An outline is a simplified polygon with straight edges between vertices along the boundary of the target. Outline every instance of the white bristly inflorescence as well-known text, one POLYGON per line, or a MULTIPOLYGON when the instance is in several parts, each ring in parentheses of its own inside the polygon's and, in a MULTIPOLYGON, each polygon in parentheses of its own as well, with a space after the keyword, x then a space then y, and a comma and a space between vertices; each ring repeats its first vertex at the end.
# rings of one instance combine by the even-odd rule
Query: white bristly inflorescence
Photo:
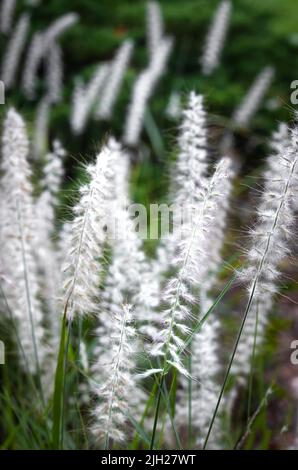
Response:
POLYGON ((17 23, 10 39, 6 47, 5 53, 3 57, 1 68, 1 79, 4 83, 7 89, 10 89, 14 84, 16 79, 18 67, 25 44, 27 37, 29 26, 29 14, 23 14, 20 18, 17 23))
POLYGON ((193 286, 200 287, 202 280, 202 267, 209 254, 205 251, 206 241, 210 228, 213 223, 219 201, 222 196, 220 192, 221 184, 223 179, 230 177, 228 161, 224 158, 219 161, 213 174, 206 187, 197 189, 197 204, 190 204, 192 211, 189 221, 181 227, 182 232, 178 253, 173 263, 176 268, 176 272, 169 281, 163 293, 162 302, 166 307, 162 313, 163 327, 156 337, 154 346, 151 351, 152 356, 163 357, 164 369, 170 365, 174 366, 182 375, 190 376, 182 362, 182 353, 184 349, 184 339, 190 330, 189 326, 192 316, 192 306, 197 302, 192 293, 193 286))
POLYGON ((210 28, 208 32, 204 46, 203 54, 201 59, 202 71, 204 75, 210 75, 216 68, 219 64, 221 51, 222 51, 227 33, 228 28, 231 14, 232 6, 231 2, 228 0, 223 0, 220 4, 215 14, 210 28))
POLYGON ((110 316, 111 328, 109 333, 108 356, 104 355, 98 357, 96 367, 97 369, 102 371, 100 383, 93 386, 94 392, 97 398, 97 404, 93 412, 94 421, 92 428, 93 433, 96 440, 102 443, 105 449, 109 449, 111 442, 122 442, 127 440, 128 434, 127 423, 128 425, 128 418, 127 413, 130 409, 131 397, 136 391, 136 383, 134 375, 135 362, 134 357, 136 350, 136 332, 133 326, 133 317, 130 305, 123 305, 120 312, 111 311, 110 316))
POLYGON ((164 35, 164 26, 162 14, 160 7, 158 2, 154 1, 148 1, 146 6, 147 8, 147 13, 146 17, 147 25, 147 45, 149 53, 150 58, 154 58, 153 57, 156 51, 156 49, 159 45, 164 35))
POLYGON ((252 119, 259 107, 265 94, 270 86, 274 76, 274 69, 271 67, 266 67, 258 75, 239 106, 235 111, 232 118, 234 122, 237 127, 244 127, 249 125, 252 119))
POLYGON ((0 12, 0 30, 1 32, 6 34, 11 30, 12 22, 16 4, 16 0, 2 0, 2 2, 0 12))
POLYGON ((158 38, 160 39, 154 50, 149 49, 150 59, 147 68, 143 70, 137 78, 133 87, 131 101, 128 110, 128 114, 126 119, 123 139, 125 143, 131 146, 135 146, 138 143, 142 129, 147 106, 149 100, 152 95, 158 81, 165 71, 168 59, 173 46, 173 39, 165 36, 159 37, 159 33, 157 37, 155 29, 153 33, 153 30, 152 21, 155 21, 155 17, 151 17, 151 19, 148 23, 149 30, 150 44, 152 43, 154 33, 154 41, 156 42, 158 38))
POLYGON ((43 363, 47 354, 46 340, 43 325, 42 305, 39 296, 37 265, 34 254, 37 223, 34 210, 31 181, 31 172, 27 159, 29 151, 29 144, 23 119, 14 109, 10 109, 5 120, 2 142, 2 156, 1 169, 3 174, 1 180, 5 205, 2 213, 1 230, 1 263, 5 268, 6 277, 3 282, 3 289, 17 329, 20 346, 19 351, 21 362, 24 368, 32 373, 40 372, 43 363))
MULTIPOLYGON (((60 17, 56 20, 44 31, 37 31, 33 36, 27 53, 22 81, 22 86, 25 96, 29 99, 34 99, 36 94, 37 79, 40 66, 43 60, 46 60, 47 70, 50 72, 52 80, 54 77, 54 84, 47 83, 50 90, 51 98, 57 98, 62 93, 61 86, 63 72, 60 47, 58 41, 61 35, 77 22, 79 18, 77 14, 73 13, 69 13, 60 17), (54 64, 54 69, 52 72, 49 68, 54 64)), ((45 77, 49 80, 48 73, 45 77)))
POLYGON ((79 79, 76 81, 72 98, 72 109, 70 118, 71 120, 71 127, 75 135, 79 135, 83 132, 88 122, 88 118, 92 112, 94 104, 102 96, 104 84, 107 79, 110 68, 110 64, 99 64, 89 82, 85 84, 79 79))
POLYGON ((95 116, 101 119, 105 119, 107 120, 111 119, 114 107, 129 63, 133 50, 133 42, 130 40, 125 40, 116 53, 116 55, 111 64, 109 72, 109 79, 105 81, 104 87, 101 94, 98 107, 95 113, 95 116))
POLYGON ((284 139, 284 133, 279 131, 274 138, 274 150, 268 160, 267 169, 264 175, 264 188, 257 211, 257 220, 250 232, 251 245, 247 253, 247 267, 239 272, 239 277, 247 286, 248 295, 247 316, 239 346, 237 350, 232 370, 241 382, 250 372, 254 345, 258 348, 263 339, 274 297, 278 290, 277 282, 280 276, 279 266, 281 261, 290 253, 290 245, 294 223, 293 200, 298 177, 298 126, 291 130, 290 145, 284 146, 283 141, 277 142, 280 138, 284 139))
POLYGON ((47 70, 46 75, 46 94, 48 99, 50 103, 57 103, 62 100, 63 80, 63 63, 62 50, 59 44, 55 42, 53 42, 48 51, 47 54, 46 66, 47 70))
POLYGON ((65 274, 64 293, 64 307, 68 319, 72 320, 76 314, 80 316, 95 313, 98 309, 98 301, 100 278, 102 272, 101 259, 103 253, 106 236, 105 228, 109 203, 113 197, 113 191, 117 160, 120 158, 120 145, 111 137, 97 157, 95 164, 88 165, 86 169, 90 179, 89 183, 83 185, 80 189, 80 199, 73 209, 74 218, 71 224, 71 234, 68 238, 68 249, 64 269, 65 274))

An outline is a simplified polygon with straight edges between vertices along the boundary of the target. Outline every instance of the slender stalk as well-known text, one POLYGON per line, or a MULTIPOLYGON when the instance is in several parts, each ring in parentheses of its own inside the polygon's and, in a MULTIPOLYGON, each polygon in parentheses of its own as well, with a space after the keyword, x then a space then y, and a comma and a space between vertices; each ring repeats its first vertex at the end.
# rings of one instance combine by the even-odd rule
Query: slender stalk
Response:
POLYGON ((162 372, 161 378, 160 378, 158 395, 157 400, 156 408, 155 412, 153 428, 150 445, 150 450, 152 450, 154 449, 155 437, 158 419, 160 405, 161 397, 162 390, 164 381, 165 374, 162 372))
POLYGON ((68 353, 70 341, 71 327, 71 323, 69 322, 68 324, 66 342, 66 346, 64 354, 63 369, 63 381, 62 398, 62 402, 61 423, 61 439, 60 446, 62 450, 63 448, 65 422, 65 420, 64 414, 66 403, 66 375, 67 363, 68 353))
POLYGON ((270 246, 271 240, 273 234, 279 219, 280 213, 285 202, 287 194, 290 188, 290 183, 294 173, 297 162, 297 160, 295 160, 292 166, 285 188, 284 192, 281 198, 281 201, 277 210, 275 218, 271 228, 263 255, 258 267, 255 277, 252 284, 252 288, 245 311, 243 319, 239 330, 232 354, 224 379, 223 383, 216 406, 206 437, 203 448, 204 449, 206 448, 211 432, 219 407, 230 373, 230 372, 234 359, 247 317, 250 311, 256 289, 263 267, 270 246))
POLYGON ((258 305, 257 307, 256 314, 256 318, 254 335, 254 339, 252 356, 250 372, 249 381, 249 391, 248 395, 247 414, 247 421, 249 421, 250 417, 251 410, 252 396, 253 376, 254 372, 254 368, 256 349, 257 332, 258 328, 258 315, 259 317, 258 305))
POLYGON ((192 381, 191 377, 192 371, 192 359, 191 354, 189 354, 188 359, 188 369, 190 376, 188 379, 188 442, 189 446, 191 446, 192 426, 192 381))
POLYGON ((36 362, 37 374, 37 380, 38 386, 40 390, 41 401, 44 407, 45 403, 44 397, 41 380, 41 372, 38 354, 38 350, 37 345, 35 333, 35 327, 33 319, 33 315, 31 302, 30 289, 28 275, 28 270, 27 261, 25 253, 25 243, 24 238, 23 223, 22 214, 20 210, 18 197, 16 201, 17 217, 19 221, 19 226, 21 242, 22 259, 24 274, 25 285, 27 304, 29 315, 32 337, 35 358, 36 362))

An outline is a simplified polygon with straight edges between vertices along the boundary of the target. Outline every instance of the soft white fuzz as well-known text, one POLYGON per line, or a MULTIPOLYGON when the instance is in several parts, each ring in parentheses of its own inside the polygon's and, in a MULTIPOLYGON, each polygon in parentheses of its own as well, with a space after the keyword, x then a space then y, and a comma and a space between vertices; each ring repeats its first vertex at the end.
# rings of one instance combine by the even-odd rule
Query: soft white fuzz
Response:
POLYGON ((56 140, 53 144, 53 151, 45 156, 44 176, 42 184, 43 190, 36 203, 36 213, 38 218, 37 239, 37 245, 36 249, 38 260, 40 274, 44 293, 43 296, 46 300, 50 314, 49 321, 53 335, 57 337, 59 331, 59 327, 61 307, 59 303, 61 279, 58 257, 54 241, 55 225, 55 211, 57 204, 57 196, 60 189, 62 179, 64 174, 63 163, 63 159, 65 155, 65 151, 60 142, 56 140))
MULTIPOLYGON (((114 319, 116 313, 120 318, 123 314, 123 303, 133 301, 141 310, 143 306, 139 294, 143 281, 143 275, 144 255, 142 249, 142 243, 135 231, 128 209, 129 199, 129 164, 127 155, 123 152, 117 163, 117 171, 115 181, 115 198, 110 209, 113 219, 113 231, 111 228, 108 239, 110 244, 112 257, 101 294, 98 319, 99 324, 96 333, 97 342, 93 354, 95 358, 102 358, 97 360, 92 368, 93 379, 98 383, 107 380, 109 371, 105 366, 114 362, 114 351, 110 348, 111 337, 115 328, 114 319)), ((134 416, 142 416, 143 394, 137 383, 136 378, 131 377, 131 381, 135 380, 135 385, 131 389, 126 398, 127 404, 134 416)), ((138 319, 137 314, 133 315, 138 319)))
POLYGON ((179 151, 176 165, 173 176, 173 187, 172 189, 175 203, 185 207, 185 205, 195 203, 200 195, 199 189, 206 184, 207 178, 208 164, 206 114, 202 95, 198 95, 194 92, 190 92, 187 108, 183 110, 182 117, 182 122, 180 128, 178 141, 179 151))
POLYGON ((104 84, 110 71, 110 66, 107 64, 101 64, 96 69, 88 84, 84 84, 80 79, 76 81, 73 93, 72 100, 71 125, 74 134, 78 135, 82 133, 87 125, 88 119, 92 111, 94 104, 102 93, 104 84))
POLYGON ((112 116, 113 110, 127 69, 129 64, 130 59, 132 55, 133 47, 133 42, 130 40, 125 40, 118 50, 111 64, 109 72, 109 79, 105 81, 105 85, 100 98, 99 105, 97 110, 94 115, 99 118, 109 120, 112 116))
POLYGON ((86 169, 90 179, 89 183, 84 185, 80 189, 80 199, 73 209, 74 217, 72 224, 72 233, 68 240, 68 249, 65 266, 64 304, 68 319, 72 320, 75 314, 80 315, 85 315, 97 312, 98 306, 97 298, 99 291, 100 276, 102 271, 100 258, 102 257, 106 237, 105 226, 107 216, 108 204, 113 196, 113 190, 116 167, 116 163, 119 158, 120 146, 114 139, 110 138, 108 142, 97 157, 95 164, 88 165, 86 169))
POLYGON ((62 50, 59 44, 54 41, 47 52, 46 73, 46 79, 47 97, 50 103, 57 103, 62 100, 63 78, 63 65, 62 50))
POLYGON ((3 59, 1 69, 1 79, 4 83, 7 89, 10 89, 14 84, 16 79, 17 71, 20 60, 25 44, 29 27, 29 15, 23 14, 20 18, 6 47, 5 53, 3 59))
POLYGON ((147 8, 147 13, 146 17, 147 23, 147 41, 150 59, 152 59, 164 35, 164 26, 162 14, 159 3, 154 1, 149 1, 146 6, 147 8))
POLYGON ((123 305, 121 312, 111 312, 111 329, 108 343, 108 347, 111 351, 112 360, 105 361, 105 356, 98 357, 97 370, 102 369, 102 379, 100 384, 94 386, 94 391, 98 399, 98 403, 93 413, 94 417, 94 422, 92 430, 95 437, 106 449, 110 449, 110 442, 124 442, 127 438, 127 423, 128 419, 127 414, 129 411, 130 394, 135 392, 136 383, 134 377, 133 371, 135 366, 134 358, 135 350, 135 340, 136 332, 132 325, 133 319, 130 305, 123 305))
POLYGON ((56 20, 45 30, 44 37, 44 47, 46 51, 50 45, 55 41, 67 30, 79 21, 79 15, 75 13, 67 13, 56 20))
MULTIPOLYGON (((74 13, 69 13, 55 20, 46 30, 41 32, 39 31, 34 34, 29 47, 25 64, 22 85, 25 95, 29 99, 34 99, 35 97, 38 72, 40 66, 43 59, 45 59, 49 69, 51 61, 54 66, 54 71, 51 71, 51 80, 54 76, 55 88, 56 96, 62 79, 61 52, 58 52, 58 40, 60 36, 78 21, 78 15, 74 13)), ((61 94, 61 89, 58 93, 61 94)))
POLYGON ((44 51, 43 36, 41 32, 36 32, 33 36, 30 43, 28 50, 24 67, 22 82, 22 88, 26 97, 31 100, 35 98, 36 92, 37 77, 38 71, 44 51))
POLYGON ((40 101, 36 109, 36 112, 34 126, 34 134, 32 154, 33 154, 33 158, 37 160, 44 156, 48 148, 48 140, 49 122, 51 106, 49 101, 47 97, 43 97, 40 101))
POLYGON ((260 105, 265 94, 270 86, 274 76, 274 69, 271 67, 265 67, 256 78, 251 87, 245 96, 240 105, 235 111, 233 116, 233 120, 237 126, 242 127, 248 126, 254 116, 260 105))
POLYGON ((227 33, 228 28, 230 20, 232 5, 229 0, 223 0, 220 4, 215 14, 204 45, 203 55, 201 59, 202 71, 204 75, 210 75, 216 68, 219 64, 220 60, 220 55, 222 51, 227 33))
POLYGON ((256 345, 258 347, 263 338, 268 319, 268 315, 272 307, 274 295, 278 290, 277 282, 280 276, 279 267, 280 262, 290 253, 290 244, 292 236, 292 228, 295 220, 293 212, 293 199, 298 177, 298 129, 296 126, 291 132, 291 144, 286 148, 275 143, 275 148, 281 148, 278 153, 274 152, 268 159, 268 166, 264 176, 264 189, 257 212, 257 222, 250 231, 251 246, 247 254, 247 262, 248 266, 239 273, 240 279, 247 284, 248 296, 251 303, 247 319, 233 365, 233 371, 240 379, 250 372, 251 362, 256 326, 256 322, 258 318, 256 345))
POLYGON ((20 354, 22 365, 32 373, 36 373, 46 357, 46 346, 42 321, 42 312, 37 279, 37 266, 34 254, 36 227, 36 221, 33 207, 31 179, 31 173, 27 160, 29 145, 24 122, 20 116, 14 110, 10 109, 5 120, 2 143, 2 156, 1 169, 3 173, 1 184, 4 193, 5 207, 4 218, 2 222, 1 249, 1 263, 5 270, 6 276, 3 283, 4 291, 15 321, 22 350, 20 354))
POLYGON ((12 25, 13 17, 15 9, 16 4, 16 0, 2 0, 1 8, 0 13, 0 31, 3 33, 7 34, 10 30, 12 25))
POLYGON ((215 171, 206 188, 197 189, 198 195, 198 203, 193 208, 192 216, 188 224, 183 224, 179 252, 174 261, 177 270, 168 283, 163 293, 162 303, 167 306, 162 313, 164 326, 155 339, 155 344, 150 353, 154 356, 164 356, 164 367, 171 364, 185 376, 189 375, 182 363, 181 355, 184 345, 183 339, 189 333, 188 321, 192 317, 191 306, 196 302, 190 290, 194 286, 199 287, 202 281, 202 267, 208 255, 205 250, 206 240, 217 211, 218 202, 222 196, 220 190, 222 180, 229 177, 229 169, 227 159, 222 159, 217 165, 215 171))
POLYGON ((177 91, 173 91, 170 96, 169 100, 165 113, 170 119, 177 120, 181 117, 182 111, 181 100, 181 96, 179 92, 177 91))
POLYGON ((150 98, 158 81, 165 71, 166 66, 173 44, 172 39, 168 38, 163 38, 155 52, 147 68, 140 74, 136 80, 133 88, 131 102, 129 106, 127 119, 125 124, 124 137, 124 142, 129 145, 134 146, 138 143, 142 129, 144 117, 148 101, 150 98))
POLYGON ((209 256, 205 260, 204 265, 202 268, 202 276, 204 280, 204 284, 201 290, 204 296, 215 285, 220 268, 223 262, 221 254, 225 239, 227 223, 229 212, 234 179, 235 179, 237 172, 236 164, 229 155, 224 157, 227 163, 227 169, 229 177, 222 180, 219 184, 218 190, 222 196, 217 205, 216 209, 217 213, 213 215, 216 220, 206 239, 205 249, 209 256))

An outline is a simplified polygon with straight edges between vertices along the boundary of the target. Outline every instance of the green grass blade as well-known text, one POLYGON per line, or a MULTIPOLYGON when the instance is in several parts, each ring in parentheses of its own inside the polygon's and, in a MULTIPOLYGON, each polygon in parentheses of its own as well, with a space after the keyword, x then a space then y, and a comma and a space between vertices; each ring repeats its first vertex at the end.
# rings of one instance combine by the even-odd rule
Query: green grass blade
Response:
POLYGON ((55 383, 53 401, 53 416, 52 439, 52 445, 54 449, 59 449, 61 440, 62 428, 62 422, 63 404, 64 400, 63 393, 65 378, 65 356, 67 352, 66 349, 67 340, 66 315, 63 316, 59 351, 55 376, 55 383))

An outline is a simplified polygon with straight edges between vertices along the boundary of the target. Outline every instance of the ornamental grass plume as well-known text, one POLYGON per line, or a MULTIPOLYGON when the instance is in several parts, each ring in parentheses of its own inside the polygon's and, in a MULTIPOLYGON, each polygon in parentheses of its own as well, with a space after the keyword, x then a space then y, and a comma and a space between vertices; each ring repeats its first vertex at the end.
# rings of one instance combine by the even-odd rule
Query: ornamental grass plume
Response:
POLYGON ((25 370, 31 373, 40 375, 41 369, 46 358, 47 350, 43 321, 42 307, 39 294, 38 275, 35 254, 35 240, 37 223, 34 210, 31 181, 31 173, 27 159, 29 151, 29 144, 23 119, 14 109, 10 109, 5 120, 2 142, 2 155, 1 168, 2 172, 1 185, 3 192, 5 209, 2 213, 1 233, 1 263, 6 274, 3 284, 3 288, 13 320, 16 325, 20 349, 19 350, 21 363, 25 370))
MULTIPOLYGON (((25 96, 29 99, 35 99, 38 73, 42 61, 45 60, 47 67, 47 71, 52 73, 51 78, 54 78, 55 88, 55 96, 58 92, 61 94, 61 88, 59 92, 57 83, 62 82, 62 73, 61 60, 59 61, 61 53, 58 49, 59 48, 58 41, 61 35, 77 22, 80 17, 75 13, 67 13, 56 20, 44 31, 37 31, 32 37, 27 54, 22 82, 22 86, 25 96), (50 71, 51 61, 54 66, 54 70, 50 71)), ((51 90, 51 84, 47 83, 50 90, 51 90)))
POLYGON ((98 108, 95 112, 95 117, 107 120, 111 119, 114 107, 127 69, 129 64, 130 59, 132 55, 133 49, 133 42, 130 40, 125 40, 118 50, 110 66, 109 75, 109 79, 105 81, 104 87, 99 102, 98 108))
POLYGON ((169 99, 165 112, 166 116, 170 119, 175 120, 181 119, 180 118, 182 114, 181 95, 178 91, 173 91, 170 96, 169 99))
POLYGON ((43 55, 44 51, 43 38, 43 32, 37 31, 33 36, 30 43, 26 57, 23 73, 22 84, 22 89, 26 98, 32 101, 36 96, 36 92, 38 71, 43 55))
POLYGON ((267 162, 267 168, 264 175, 264 188, 257 211, 257 220, 250 232, 251 245, 247 252, 247 267, 239 272, 239 277, 247 286, 248 303, 246 309, 247 316, 232 368, 232 372, 236 375, 239 381, 243 381, 250 371, 255 350, 258 350, 264 336, 266 326, 268 322, 268 315, 273 305, 273 299, 278 290, 277 282, 281 275, 279 267, 281 261, 290 254, 290 245, 293 234, 294 216, 294 199, 298 173, 298 127, 294 126, 290 133, 291 144, 284 147, 282 140, 278 144, 275 140, 283 139, 283 132, 274 135, 274 150, 267 162))
POLYGON ((4 83, 6 88, 8 89, 12 88, 15 82, 17 74, 17 71, 23 50, 25 46, 26 41, 29 28, 30 19, 28 14, 23 14, 18 21, 18 22, 6 47, 5 53, 3 59, 1 67, 1 79, 4 83))
POLYGON ((84 84, 81 79, 77 79, 75 85, 72 98, 72 108, 70 120, 72 129, 75 135, 79 135, 83 132, 87 124, 90 115, 94 107, 94 104, 102 94, 106 80, 110 71, 110 64, 100 64, 96 69, 88 84, 84 84))
POLYGON ((214 216, 218 202, 221 198, 220 188, 223 179, 230 177, 227 159, 223 158, 219 162, 212 177, 205 188, 198 189, 198 201, 197 206, 193 206, 193 214, 188 224, 184 224, 178 254, 173 262, 176 267, 176 272, 169 281, 163 293, 162 302, 166 307, 162 313, 164 328, 156 335, 155 344, 151 352, 152 356, 164 357, 164 366, 160 371, 164 374, 167 366, 173 366, 184 376, 189 377, 189 373, 182 363, 181 354, 184 349, 184 338, 190 331, 189 325, 192 318, 192 306, 197 302, 191 292, 193 286, 200 286, 202 279, 202 266, 208 254, 204 249, 206 240, 211 226, 214 222, 214 216))
POLYGON ((7 34, 11 29, 12 24, 13 20, 13 17, 16 5, 16 0, 2 0, 0 14, 0 31, 5 34, 7 34))
POLYGON ((124 132, 124 142, 129 145, 134 146, 138 143, 142 129, 145 114, 147 105, 150 98, 160 77, 164 74, 167 62, 172 49, 173 43, 171 38, 164 37, 157 48, 153 57, 152 57, 148 66, 137 78, 133 87, 131 102, 129 106, 124 132))
POLYGON ((111 137, 97 157, 95 163, 87 166, 86 171, 90 179, 88 184, 83 185, 80 189, 80 199, 73 209, 74 218, 71 223, 71 234, 68 238, 68 247, 64 269, 65 274, 64 293, 64 311, 70 321, 76 315, 82 316, 97 312, 100 277, 102 271, 101 260, 106 239, 105 225, 107 221, 109 203, 114 197, 113 192, 115 175, 117 162, 120 157, 120 145, 111 137))
POLYGON ((201 59, 202 71, 204 75, 210 75, 216 68, 219 64, 220 60, 220 55, 223 48, 230 20, 231 13, 232 9, 232 3, 227 0, 223 0, 219 5, 212 22, 205 41, 204 47, 203 54, 201 59))
POLYGON ((174 199, 174 203, 182 206, 189 203, 195 203, 200 195, 200 188, 206 184, 209 164, 208 160, 207 141, 207 116, 204 107, 203 95, 198 95, 194 92, 190 92, 187 106, 182 113, 182 120, 179 131, 178 146, 178 157, 172 177, 172 191, 174 199))
POLYGON ((234 122, 237 127, 244 127, 249 125, 252 119, 259 107, 265 94, 270 86, 274 77, 275 72, 273 67, 268 66, 263 69, 256 78, 245 96, 240 104, 235 111, 232 117, 234 122))
POLYGON ((37 245, 36 250, 42 287, 44 292, 43 296, 46 300, 49 312, 50 312, 49 322, 56 337, 59 332, 59 318, 58 313, 61 309, 58 300, 60 297, 60 291, 61 271, 58 257, 56 244, 54 240, 55 234, 55 211, 58 204, 58 193, 61 188, 61 183, 64 175, 63 160, 66 153, 59 140, 53 141, 53 150, 45 156, 45 165, 43 171, 42 192, 36 202, 36 213, 38 218, 37 237, 37 245))
POLYGON ((111 312, 111 322, 113 322, 113 326, 110 331, 109 342, 110 355, 111 359, 105 362, 105 357, 98 357, 97 369, 102 369, 103 371, 101 384, 94 385, 94 392, 98 401, 93 413, 94 420, 92 428, 93 434, 98 442, 102 444, 105 449, 110 449, 113 442, 117 443, 126 441, 128 436, 128 422, 129 404, 131 400, 130 394, 135 393, 136 387, 136 383, 134 375, 135 361, 134 362, 136 332, 133 326, 133 317, 130 305, 123 305, 122 312, 111 312))
POLYGON ((63 63, 62 50, 59 44, 54 41, 50 47, 49 47, 47 55, 46 68, 46 94, 48 99, 50 103, 57 103, 62 100, 63 84, 63 63))
POLYGON ((44 38, 43 43, 44 47, 44 51, 47 51, 49 46, 61 36, 62 34, 79 21, 79 14, 71 12, 60 17, 54 21, 50 25, 44 32, 44 38))
POLYGON ((146 5, 147 12, 146 16, 147 26, 147 45, 150 59, 152 59, 161 41, 164 36, 164 25, 163 18, 159 3, 155 1, 148 1, 146 5))
POLYGON ((50 115, 51 109, 51 104, 45 95, 39 102, 37 106, 36 111, 34 125, 34 134, 32 146, 32 155, 33 159, 38 160, 45 155, 48 148, 49 126, 50 115))

